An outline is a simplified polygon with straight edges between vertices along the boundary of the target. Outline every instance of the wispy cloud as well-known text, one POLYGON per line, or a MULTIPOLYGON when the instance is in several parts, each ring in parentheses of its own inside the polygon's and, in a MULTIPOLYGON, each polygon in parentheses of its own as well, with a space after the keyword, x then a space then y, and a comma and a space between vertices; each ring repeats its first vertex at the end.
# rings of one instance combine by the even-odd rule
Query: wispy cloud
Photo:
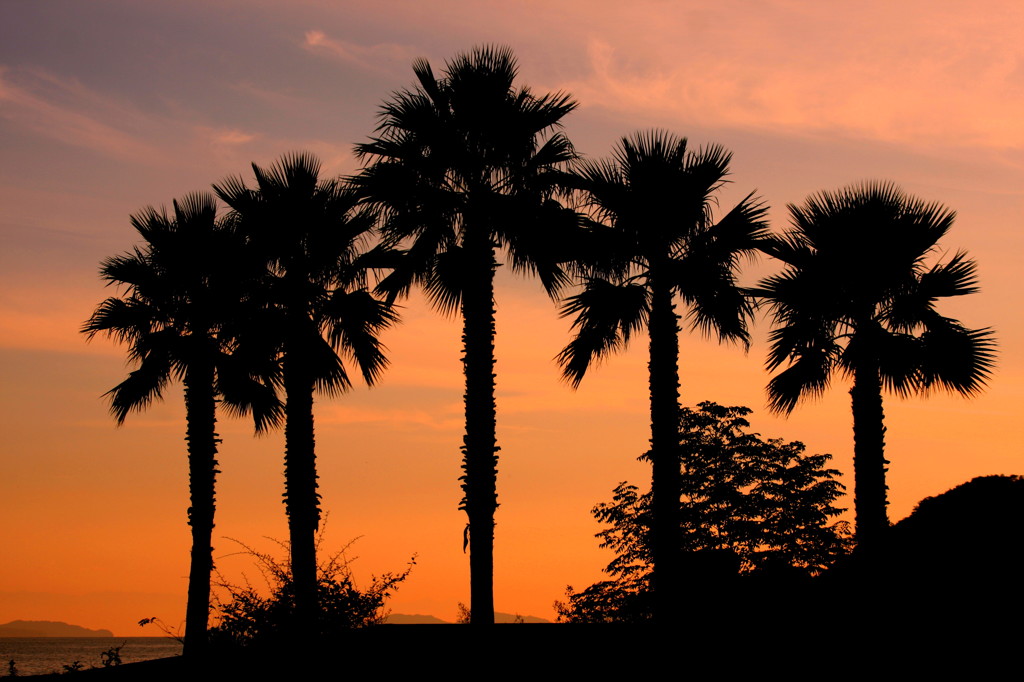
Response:
POLYGON ((101 155, 144 166, 188 171, 194 166, 207 170, 211 167, 234 168, 244 168, 253 160, 264 159, 269 161, 287 149, 310 149, 343 168, 337 172, 350 172, 355 166, 347 143, 273 135, 272 126, 254 129, 217 122, 206 112, 171 106, 169 111, 148 110, 110 93, 93 90, 74 79, 56 76, 38 69, 11 69, 0 66, 0 114, 18 134, 45 137, 101 155))
POLYGON ((315 53, 326 54, 366 71, 391 73, 407 70, 409 64, 417 55, 413 47, 391 43, 380 43, 368 46, 329 37, 321 30, 308 30, 304 36, 304 46, 315 53))
POLYGON ((846 12, 779 3, 773 10, 752 18, 735 7, 716 10, 699 23, 682 11, 665 7, 659 23, 673 27, 680 37, 672 54, 666 53, 661 27, 650 27, 657 35, 628 35, 597 29, 586 44, 589 75, 563 84, 585 106, 606 108, 643 120, 674 118, 690 123, 803 134, 840 134, 915 145, 976 145, 997 148, 1024 146, 1024 126, 1018 113, 1024 109, 1024 51, 1019 42, 1020 12, 1007 14, 1003 23, 993 17, 970 17, 964 27, 964 15, 918 8, 846 12))
POLYGON ((125 102, 115 102, 88 89, 76 80, 58 77, 40 70, 23 70, 16 73, 0 66, 0 115, 22 129, 72 145, 87 148, 104 154, 122 158, 143 159, 154 156, 154 147, 130 129, 137 123, 138 116, 125 102))
POLYGON ((248 133, 235 129, 227 129, 212 132, 213 141, 218 144, 235 146, 248 143, 256 139, 256 135, 248 133))

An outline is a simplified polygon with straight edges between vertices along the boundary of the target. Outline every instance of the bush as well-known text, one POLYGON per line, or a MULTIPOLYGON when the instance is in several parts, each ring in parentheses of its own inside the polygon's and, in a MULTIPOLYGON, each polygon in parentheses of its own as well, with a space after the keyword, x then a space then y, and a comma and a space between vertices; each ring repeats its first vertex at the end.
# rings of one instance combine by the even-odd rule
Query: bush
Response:
MULTIPOLYGON (((254 646, 275 646, 288 643, 294 616, 294 590, 288 563, 240 543, 246 553, 253 556, 269 590, 267 597, 247 581, 242 587, 222 580, 216 584, 226 595, 213 597, 213 625, 210 629, 210 647, 222 651, 254 646)), ((415 555, 404 571, 372 577, 370 586, 362 591, 355 585, 345 552, 351 546, 351 542, 319 565, 318 572, 318 598, 320 607, 316 635, 323 641, 335 638, 344 632, 382 623, 386 617, 385 602, 410 573, 415 563, 415 555)))

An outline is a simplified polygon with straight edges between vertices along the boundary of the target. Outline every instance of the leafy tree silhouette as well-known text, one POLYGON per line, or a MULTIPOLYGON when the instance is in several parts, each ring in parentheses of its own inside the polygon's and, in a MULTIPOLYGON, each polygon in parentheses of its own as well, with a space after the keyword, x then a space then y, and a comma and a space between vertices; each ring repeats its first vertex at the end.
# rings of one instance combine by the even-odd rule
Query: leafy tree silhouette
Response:
POLYGON ((317 571, 315 539, 320 517, 315 455, 313 397, 315 389, 331 395, 350 390, 352 383, 342 356, 357 366, 366 383, 372 386, 388 363, 377 335, 398 319, 390 304, 375 299, 367 289, 367 269, 379 263, 380 250, 367 249, 367 238, 375 220, 371 212, 359 207, 356 192, 342 181, 320 179, 320 162, 308 153, 287 154, 267 169, 252 164, 257 187, 250 189, 240 177, 230 177, 213 188, 231 208, 250 246, 264 265, 264 278, 253 295, 261 297, 256 343, 272 351, 285 397, 285 501, 288 520, 298 639, 314 632, 317 615, 317 571))
MULTIPOLYGON (((849 545, 848 523, 833 520, 844 511, 834 505, 844 490, 837 470, 826 468, 831 455, 806 455, 803 444, 776 439, 762 440, 758 434, 748 433, 750 409, 703 402, 695 409, 682 407, 676 439, 682 495, 680 509, 681 532, 676 534, 684 557, 682 578, 694 594, 715 592, 717 584, 738 573, 744 575, 789 573, 806 576, 819 574, 846 552, 849 545)), ((556 604, 561 619, 573 622, 647 621, 656 613, 657 601, 652 601, 653 493, 641 493, 637 487, 624 482, 615 487, 613 501, 593 507, 594 518, 610 527, 597 534, 603 547, 613 550, 616 556, 604 570, 612 577, 576 593, 569 589, 568 602, 556 604)), ((727 595, 709 594, 718 603, 727 595)))
POLYGON ((591 223, 591 245, 587 251, 589 273, 583 291, 567 300, 562 314, 574 317, 575 337, 558 357, 565 378, 576 388, 593 362, 626 345, 634 334, 646 327, 649 338, 653 514, 651 548, 657 597, 666 617, 677 610, 681 597, 676 578, 680 572, 679 513, 680 477, 677 456, 679 405, 679 319, 675 303, 676 295, 682 299, 693 327, 724 340, 749 344, 746 322, 753 307, 737 285, 736 271, 740 258, 754 255, 759 241, 766 232, 766 206, 751 193, 716 223, 711 212, 716 193, 726 181, 731 154, 717 144, 689 151, 686 140, 658 130, 621 139, 610 160, 579 163, 578 182, 598 222, 591 223))
POLYGON ((129 346, 129 359, 138 366, 128 377, 109 392, 111 412, 120 425, 132 410, 143 410, 155 399, 159 399, 172 378, 183 381, 186 408, 190 495, 189 521, 192 537, 184 651, 187 656, 201 655, 206 649, 212 563, 212 530, 214 526, 217 435, 215 431, 217 395, 232 412, 252 411, 258 432, 278 423, 282 409, 269 382, 269 369, 239 350, 237 319, 244 319, 246 289, 257 273, 232 220, 218 220, 215 200, 211 194, 192 194, 173 202, 173 215, 148 207, 130 219, 145 244, 131 253, 106 259, 99 270, 108 283, 126 288, 124 296, 106 298, 81 329, 90 338, 101 332, 129 346))
POLYGON ((412 66, 419 84, 415 89, 398 91, 381 109, 376 137, 356 147, 357 155, 369 163, 354 180, 369 203, 383 212, 382 231, 386 244, 408 246, 403 263, 378 288, 395 298, 419 284, 442 313, 462 315, 466 431, 463 442, 463 497, 460 506, 468 516, 465 539, 470 551, 472 623, 493 624, 493 546, 497 467, 494 337, 495 333, 494 282, 497 249, 504 249, 514 270, 535 274, 552 296, 568 279, 562 264, 571 259, 570 235, 577 226, 577 217, 552 199, 563 177, 556 169, 576 157, 570 141, 556 129, 577 104, 563 93, 536 96, 527 87, 516 87, 517 65, 511 50, 501 47, 481 47, 448 61, 440 78, 425 59, 412 66))
POLYGON ((955 213, 936 203, 929 204, 909 196, 892 184, 872 182, 810 196, 802 206, 789 205, 791 228, 763 249, 786 265, 781 274, 764 279, 754 293, 770 306, 775 322, 767 366, 770 372, 786 365, 768 384, 769 407, 777 413, 790 413, 802 399, 822 394, 836 369, 852 379, 851 393, 854 430, 856 537, 862 552, 876 543, 888 527, 882 396, 883 387, 901 396, 942 388, 969 397, 981 391, 993 366, 995 342, 991 329, 969 329, 935 310, 939 299, 976 293, 976 266, 963 252, 929 267, 924 263, 953 224, 955 213))

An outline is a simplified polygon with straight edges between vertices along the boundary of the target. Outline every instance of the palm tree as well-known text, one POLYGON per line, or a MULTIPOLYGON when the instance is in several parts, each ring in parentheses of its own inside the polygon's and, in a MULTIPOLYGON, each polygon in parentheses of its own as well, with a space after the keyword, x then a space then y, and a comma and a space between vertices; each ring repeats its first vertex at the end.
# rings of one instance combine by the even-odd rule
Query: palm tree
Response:
POLYGON ((419 283, 442 313, 462 315, 466 430, 463 447, 462 508, 469 518, 463 541, 470 547, 471 623, 493 623, 493 545, 497 463, 494 357, 494 284, 497 250, 504 248, 514 269, 536 274, 551 295, 568 280, 560 264, 569 259, 566 234, 577 226, 576 217, 551 199, 559 180, 558 166, 576 157, 570 141, 555 129, 577 104, 563 93, 536 96, 526 87, 516 87, 517 62, 508 48, 482 47, 448 61, 440 79, 424 59, 413 64, 419 87, 398 92, 382 108, 376 137, 356 147, 358 157, 372 161, 354 181, 369 202, 383 213, 382 232, 387 243, 408 245, 404 265, 381 284, 393 298, 419 283))
POLYGON ((374 298, 366 288, 367 270, 379 252, 364 248, 375 219, 371 212, 357 207, 358 199, 352 188, 338 180, 321 180, 319 160, 307 153, 287 154, 267 169, 252 164, 257 186, 250 190, 242 179, 234 176, 213 187, 220 198, 231 207, 251 247, 266 267, 260 295, 263 305, 259 320, 262 343, 275 350, 285 399, 285 500, 288 524, 298 637, 313 635, 318 612, 315 538, 320 516, 315 454, 313 398, 316 389, 333 396, 353 386, 342 356, 357 366, 366 383, 371 386, 388 364, 377 335, 398 319, 390 305, 374 298))
POLYGON ((173 203, 173 217, 149 207, 130 219, 146 245, 127 254, 107 259, 101 264, 101 275, 108 283, 127 287, 124 297, 107 297, 81 329, 90 338, 101 332, 129 346, 129 357, 138 367, 109 393, 112 414, 120 425, 130 411, 145 409, 175 379, 183 381, 186 408, 190 493, 189 522, 192 538, 184 649, 186 656, 202 655, 206 647, 212 567, 212 530, 214 526, 217 435, 215 431, 217 395, 235 412, 253 411, 258 433, 277 422, 281 412, 272 388, 260 376, 260 370, 240 353, 230 319, 240 315, 239 304, 252 273, 232 222, 217 219, 215 199, 209 194, 193 194, 173 203))
POLYGON ((861 550, 874 546, 889 524, 886 497, 882 387, 901 396, 940 388, 969 397, 981 391, 993 366, 995 341, 991 329, 970 329, 936 311, 938 299, 977 292, 976 265, 962 252, 929 267, 925 262, 952 225, 956 214, 937 203, 928 204, 905 194, 893 184, 871 182, 810 196, 802 206, 788 205, 792 225, 785 234, 771 241, 764 251, 785 263, 783 273, 764 279, 755 293, 771 307, 776 327, 770 336, 769 372, 786 365, 767 385, 770 409, 788 415, 801 400, 824 393, 835 370, 852 379, 851 393, 854 428, 856 539, 861 550))
POLYGON ((737 285, 736 271, 740 258, 753 255, 766 230, 766 206, 751 193, 716 223, 711 207, 726 180, 731 154, 718 145, 688 151, 687 140, 658 130, 621 139, 610 160, 580 163, 579 184, 596 220, 591 224, 595 239, 605 246, 591 262, 583 291, 567 300, 562 314, 574 317, 575 337, 558 357, 565 378, 576 388, 593 361, 626 346, 633 335, 645 327, 648 331, 653 514, 652 547, 654 588, 658 596, 654 617, 664 623, 680 606, 679 573, 681 569, 680 500, 681 481, 678 454, 679 392, 677 295, 686 308, 693 327, 724 340, 750 344, 746 324, 753 307, 737 285))

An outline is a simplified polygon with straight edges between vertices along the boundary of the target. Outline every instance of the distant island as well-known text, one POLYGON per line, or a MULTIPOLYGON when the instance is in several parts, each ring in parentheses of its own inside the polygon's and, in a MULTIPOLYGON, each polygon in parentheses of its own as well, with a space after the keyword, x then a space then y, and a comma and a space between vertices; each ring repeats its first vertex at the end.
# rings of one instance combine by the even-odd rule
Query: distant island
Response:
MULTIPOLYGON (((385 623, 390 624, 450 624, 450 622, 443 620, 432 615, 410 614, 389 614, 385 619, 385 623)), ((551 621, 545 619, 532 616, 524 616, 499 612, 495 612, 495 623, 550 623, 551 621)))
POLYGON ((384 623, 391 624, 450 624, 450 621, 445 621, 432 615, 412 614, 389 614, 385 619, 384 623))
POLYGON ((112 631, 104 629, 94 630, 62 622, 46 621, 36 621, 17 620, 4 624, 0 624, 0 638, 21 637, 59 637, 64 638, 83 637, 113 637, 112 631))

